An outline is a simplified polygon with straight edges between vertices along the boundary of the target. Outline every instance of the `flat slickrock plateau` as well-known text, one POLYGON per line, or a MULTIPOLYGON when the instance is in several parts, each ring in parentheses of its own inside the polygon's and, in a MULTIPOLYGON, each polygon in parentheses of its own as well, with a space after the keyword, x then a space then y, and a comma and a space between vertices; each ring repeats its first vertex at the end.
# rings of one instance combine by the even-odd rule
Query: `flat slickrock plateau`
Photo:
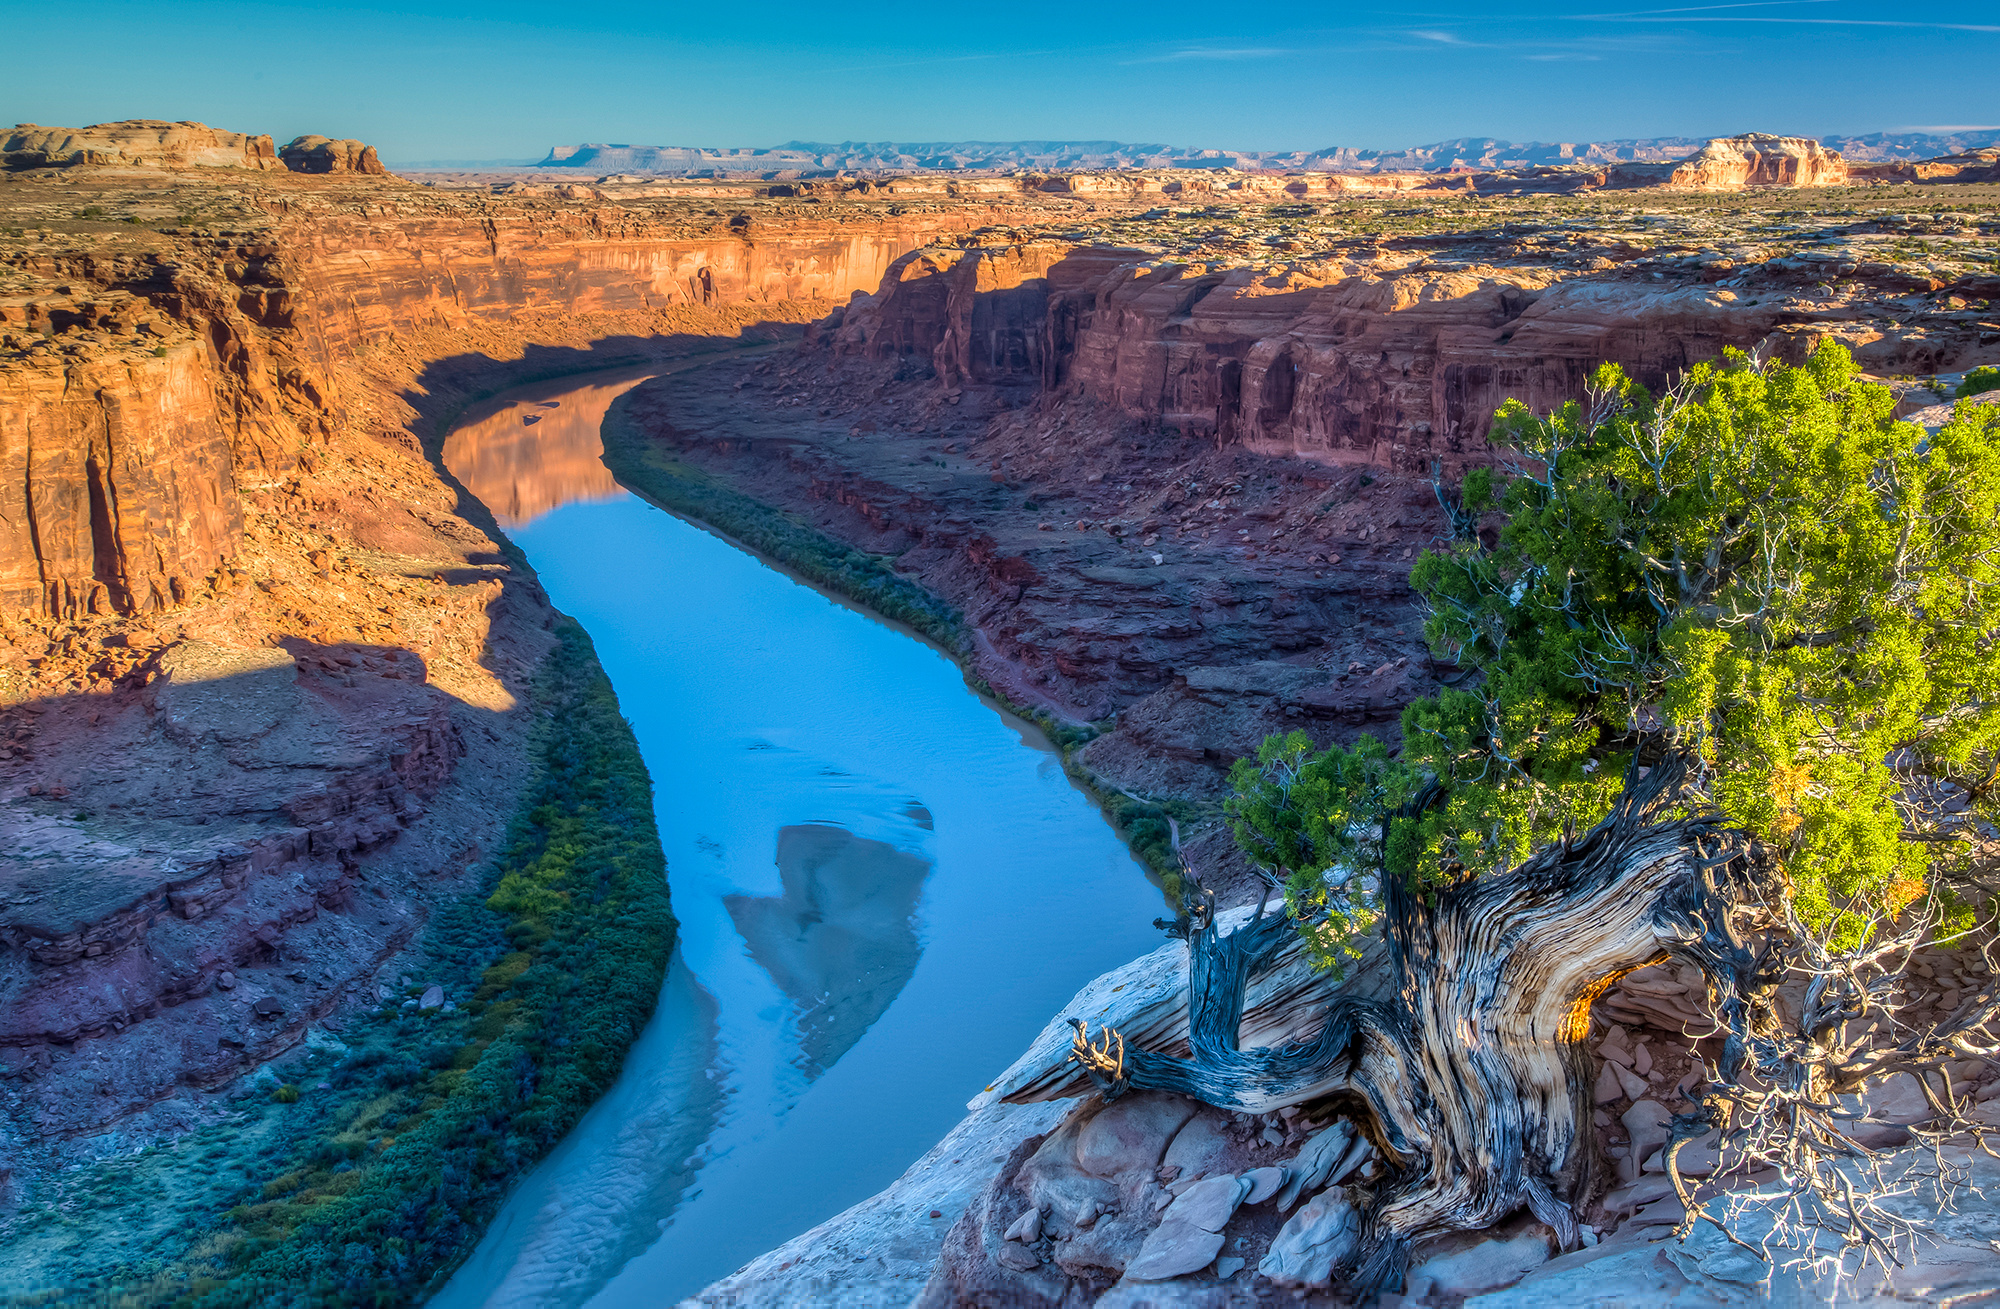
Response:
MULTIPOLYGON (((2000 191, 1984 158, 1869 178, 1807 152, 1733 146, 1618 180, 1524 173, 1287 178, 1211 171, 743 185, 414 181, 368 173, 360 143, 303 138, 284 149, 324 174, 287 173, 267 137, 192 144, 253 162, 95 157, 44 167, 67 146, 41 128, 0 173, 0 825, 0 1231, 11 1292, 56 1283, 199 1226, 203 1192, 147 1220, 77 1215, 63 1238, 25 1233, 92 1163, 239 1118, 237 1095, 271 1061, 331 1042, 353 1016, 401 998, 426 921, 479 889, 525 779, 534 683, 558 616, 491 519, 435 462, 443 431, 474 400, 515 383, 616 365, 716 356, 629 392, 607 420, 614 464, 739 491, 769 514, 862 550, 955 608, 967 671, 1070 734, 1073 768, 1103 796, 1179 817, 1194 864, 1239 902, 1253 885, 1216 818, 1227 766, 1270 732, 1300 728, 1322 742, 1395 732, 1400 707, 1454 675, 1427 655, 1407 570, 1446 527, 1430 478, 1493 459, 1485 427, 1502 399, 1560 405, 1607 359, 1654 386, 1728 346, 1790 361, 1835 338, 1921 418, 1969 368, 2000 361, 2000 191)), ((1211 1175, 1288 1158, 1306 1125, 1184 1118, 1099 1159, 1044 1110, 968 1121, 969 1147, 847 1225, 811 1234, 710 1292, 712 1303, 882 1301, 931 1289, 932 1303, 1258 1304, 1249 1280, 1114 1286, 1139 1229, 1006 1239, 1037 1187, 1155 1201, 1178 1149, 1211 1175), (847 1265, 800 1280, 823 1252, 906 1235, 899 1213, 962 1214, 944 1257, 918 1242, 873 1283, 847 1265)), ((1639 1165, 1691 1062, 1689 997, 1673 978, 1635 979, 1607 999, 1601 1147, 1632 1162, 1596 1217, 1626 1243, 1658 1200, 1639 1165)), ((1432 1304, 1501 1285, 1489 1272, 1437 1273, 1432 1304)), ((1276 1223, 1245 1218, 1243 1255, 1254 1271, 1276 1223)))

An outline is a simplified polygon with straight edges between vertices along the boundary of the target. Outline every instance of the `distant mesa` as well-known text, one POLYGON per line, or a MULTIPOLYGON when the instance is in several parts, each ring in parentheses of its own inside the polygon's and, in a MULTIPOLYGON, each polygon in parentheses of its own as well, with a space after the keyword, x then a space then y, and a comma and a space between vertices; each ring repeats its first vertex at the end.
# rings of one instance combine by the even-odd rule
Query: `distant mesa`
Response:
POLYGON ((95 165, 176 169, 197 168, 240 168, 261 171, 283 170, 270 135, 251 135, 214 129, 200 123, 137 119, 72 128, 19 124, 0 141, 0 164, 10 170, 95 165))
POLYGON ((1849 180, 1849 166, 1842 154, 1813 139, 1762 134, 1749 134, 1710 140, 1700 150, 1683 159, 1669 163, 1621 165, 1609 171, 1606 186, 1656 186, 1679 190, 1731 190, 1755 186, 1804 187, 1842 185, 1849 180))
POLYGON ((374 175, 387 175, 388 170, 381 164, 373 147, 352 139, 333 140, 320 135, 304 135, 298 137, 279 150, 279 157, 287 169, 294 172, 312 174, 348 173, 374 175))
POLYGON ((1986 182, 2000 182, 2000 147, 1988 147, 1932 158, 1908 161, 1901 160, 1850 165, 1850 174, 1856 178, 1888 182, 1929 183, 1945 182, 1967 184, 1986 182))
POLYGON ((554 147, 535 167, 609 174, 690 177, 754 177, 770 181, 834 177, 844 173, 987 172, 1053 172, 1179 169, 1347 173, 1475 172, 1661 164, 1688 165, 1680 181, 1633 172, 1623 184, 1703 187, 1740 170, 1752 178, 1790 176, 1806 180, 1741 182, 1733 185, 1813 185, 1835 159, 1853 164, 1908 163, 2000 146, 2000 129, 1974 132, 1881 134, 1811 138, 1751 134, 1717 139, 1670 137, 1575 143, 1514 143, 1491 138, 1462 138, 1393 152, 1339 146, 1310 151, 1239 151, 1103 141, 929 142, 791 142, 771 148, 724 148, 596 143, 554 147))
POLYGON ((20 124, 0 137, 0 168, 11 171, 89 166, 166 169, 226 168, 273 172, 387 174, 373 148, 354 140, 335 140, 316 135, 300 136, 279 151, 270 135, 229 132, 193 122, 135 119, 73 128, 20 124))

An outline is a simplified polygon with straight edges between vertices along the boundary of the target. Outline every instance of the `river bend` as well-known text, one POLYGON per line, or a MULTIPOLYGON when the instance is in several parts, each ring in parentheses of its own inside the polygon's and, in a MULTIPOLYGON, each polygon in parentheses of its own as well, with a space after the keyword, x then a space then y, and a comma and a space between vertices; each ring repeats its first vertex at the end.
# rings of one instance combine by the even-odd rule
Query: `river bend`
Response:
POLYGON ((963 1115, 965 1101, 1011 1061, 1086 980, 1157 945, 1158 894, 1039 733, 971 693, 954 664, 932 646, 800 582, 760 559, 621 490, 602 465, 598 429, 609 402, 648 374, 599 373, 505 392, 471 412, 445 445, 446 466, 491 509, 534 566, 554 603, 589 631, 651 771, 680 940, 657 1010, 614 1087, 516 1191, 436 1306, 654 1306, 671 1303, 889 1184, 963 1115))

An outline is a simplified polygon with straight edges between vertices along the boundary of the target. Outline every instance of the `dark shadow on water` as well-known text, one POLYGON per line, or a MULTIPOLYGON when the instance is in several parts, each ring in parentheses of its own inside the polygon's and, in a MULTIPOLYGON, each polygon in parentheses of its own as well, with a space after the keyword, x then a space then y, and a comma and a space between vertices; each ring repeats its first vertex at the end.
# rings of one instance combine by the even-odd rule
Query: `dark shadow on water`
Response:
POLYGON ((911 978, 923 951, 914 924, 915 908, 933 865, 926 859, 830 825, 812 824, 781 828, 776 855, 783 891, 781 896, 727 896, 723 901, 755 960, 795 1004, 800 1048, 797 1064, 810 1082, 832 1067, 880 1018, 911 978))

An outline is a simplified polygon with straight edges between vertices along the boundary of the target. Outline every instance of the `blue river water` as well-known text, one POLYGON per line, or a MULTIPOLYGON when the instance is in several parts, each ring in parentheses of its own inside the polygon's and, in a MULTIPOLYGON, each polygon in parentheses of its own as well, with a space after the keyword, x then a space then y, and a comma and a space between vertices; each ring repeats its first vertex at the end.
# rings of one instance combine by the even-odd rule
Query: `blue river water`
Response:
POLYGON ((549 382, 502 395, 473 413, 445 447, 448 466, 499 515, 557 605, 589 631, 651 770, 680 941, 657 1011, 613 1089, 510 1198, 474 1255, 433 1303, 447 1307, 668 1305, 890 1183, 963 1115, 965 1101, 1008 1064, 1083 982, 1157 945, 1160 896, 1038 732, 970 692, 953 662, 924 642, 807 586, 732 544, 622 492, 593 461, 603 408, 642 373, 549 382))

